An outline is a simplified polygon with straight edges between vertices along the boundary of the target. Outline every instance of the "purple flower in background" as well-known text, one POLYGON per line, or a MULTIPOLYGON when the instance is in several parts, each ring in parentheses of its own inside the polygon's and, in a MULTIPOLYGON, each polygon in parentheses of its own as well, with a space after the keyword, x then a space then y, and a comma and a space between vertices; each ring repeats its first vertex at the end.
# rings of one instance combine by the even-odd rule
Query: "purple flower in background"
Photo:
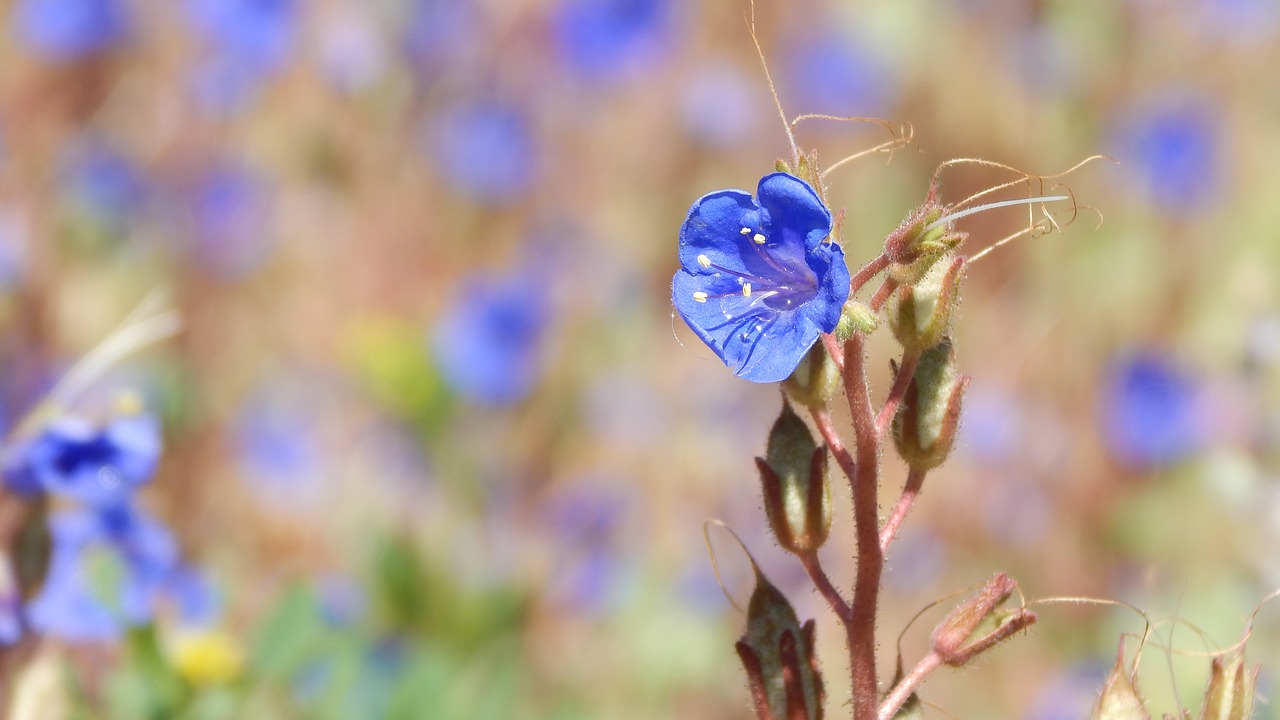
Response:
POLYGON ((17 0, 12 10, 12 24, 21 44, 35 54, 44 58, 57 61, 75 60, 106 49, 124 39, 130 30, 130 17, 121 0, 17 0))
POLYGON ((747 77, 739 67, 727 61, 700 64, 694 68, 685 80, 681 106, 683 123, 688 133, 695 139, 706 144, 725 148, 737 145, 759 126, 760 118, 764 116, 759 107, 756 80, 747 77))
POLYGON ((1107 446, 1117 461, 1136 469, 1156 468, 1174 463, 1197 450, 1202 438, 1198 421, 1197 389, 1194 383, 1167 359, 1153 354, 1143 354, 1119 360, 1113 364, 1106 379, 1102 404, 1102 428, 1107 446))
POLYGON ((417 0, 410 11, 404 37, 404 47, 412 68, 420 75, 429 79, 454 67, 465 67, 485 44, 481 36, 484 26, 483 20, 473 0, 417 0))
POLYGON ((364 3, 338 4, 326 15, 319 27, 315 59, 324 76, 338 89, 345 92, 357 92, 378 81, 386 72, 388 65, 384 36, 364 3))
POLYGON ((743 190, 722 190, 705 195, 694 203, 680 232, 679 253, 681 268, 673 278, 673 304, 690 328, 739 376, 758 383, 786 380, 821 334, 834 331, 849 293, 850 278, 841 247, 827 240, 832 228, 832 216, 810 185, 784 172, 764 176, 758 186, 758 202, 743 190))
POLYGON ((159 425, 152 416, 139 414, 120 417, 100 428, 82 419, 68 416, 51 421, 36 437, 7 450, 3 465, 4 480, 8 488, 26 496, 43 491, 101 507, 110 507, 127 501, 135 490, 150 479, 158 461, 161 445, 159 425))
POLYGON ((431 340, 434 355, 443 378, 460 396, 482 405, 499 406, 517 403, 532 391, 541 374, 541 354, 550 309, 540 284, 526 274, 505 277, 473 276, 465 281, 454 306, 448 309, 434 329, 431 340))
POLYGON ((592 81, 612 81, 652 67, 661 59, 672 24, 672 3, 668 0, 564 0, 556 11, 553 29, 560 53, 567 65, 582 78, 592 81))
POLYGON ((177 543, 165 527, 141 511, 128 505, 120 505, 104 513, 78 510, 57 512, 49 518, 53 549, 48 574, 40 593, 26 606, 27 621, 34 630, 71 642, 100 642, 116 639, 124 627, 146 623, 152 616, 156 603, 179 567, 177 543))
POLYGON ((1174 211, 1201 204, 1211 198, 1219 183, 1219 150, 1218 129, 1215 119, 1217 112, 1209 103, 1185 97, 1163 99, 1129 117, 1123 122, 1115 153, 1121 164, 1132 168, 1148 197, 1164 209, 1174 211))
POLYGON ((535 139, 527 117, 522 111, 509 103, 490 99, 462 101, 450 107, 428 127, 430 133, 427 150, 439 173, 454 189, 482 201, 500 203, 516 200, 531 188, 535 175, 535 139))
POLYGON ((141 207, 145 199, 144 179, 129 158, 100 139, 87 138, 72 149, 65 164, 64 183, 78 206, 94 216, 111 221, 120 221, 141 207))
POLYGON ((299 11, 295 0, 187 0, 187 16, 193 28, 207 44, 208 55, 196 71, 195 86, 197 97, 208 107, 226 110, 235 109, 251 96, 261 82, 281 69, 291 57, 297 40, 299 11))
POLYGON ((784 58, 783 70, 788 81, 780 87, 795 94, 789 105, 800 112, 848 116, 878 116, 886 113, 891 93, 890 68, 864 48, 843 35, 828 34, 793 44, 789 55, 784 58))
POLYGON ((225 164, 209 170, 196 184, 191 202, 194 257, 201 267, 224 279, 240 279, 259 269, 274 249, 270 229, 272 190, 265 178, 248 170, 225 164))

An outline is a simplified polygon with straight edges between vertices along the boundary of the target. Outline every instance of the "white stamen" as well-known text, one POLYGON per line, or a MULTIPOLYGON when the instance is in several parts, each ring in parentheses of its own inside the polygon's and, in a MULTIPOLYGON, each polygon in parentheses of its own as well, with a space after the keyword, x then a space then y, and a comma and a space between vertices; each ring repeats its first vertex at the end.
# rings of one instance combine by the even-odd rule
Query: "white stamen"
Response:
POLYGON ((698 264, 705 269, 711 267, 712 263, 709 257, 704 254, 700 254, 702 255, 698 255, 696 259, 698 264))
POLYGON ((751 283, 744 283, 742 290, 743 297, 751 297, 752 292, 751 283))
POLYGON ((751 229, 748 227, 742 227, 739 234, 746 235, 751 233, 751 229))
POLYGON ((693 299, 698 302, 705 302, 708 298, 708 294, 702 291, 698 291, 693 293, 693 299))
POLYGON ((1043 196, 1037 197, 1009 200, 985 204, 966 209, 937 219, 925 227, 922 233, 926 233, 933 229, 961 218, 987 210, 1018 205, 1057 201, 1070 199, 1069 196, 1043 196))
POLYGON ((762 245, 766 243, 766 237, 762 234, 758 233, 754 235, 753 239, 756 244, 762 245))

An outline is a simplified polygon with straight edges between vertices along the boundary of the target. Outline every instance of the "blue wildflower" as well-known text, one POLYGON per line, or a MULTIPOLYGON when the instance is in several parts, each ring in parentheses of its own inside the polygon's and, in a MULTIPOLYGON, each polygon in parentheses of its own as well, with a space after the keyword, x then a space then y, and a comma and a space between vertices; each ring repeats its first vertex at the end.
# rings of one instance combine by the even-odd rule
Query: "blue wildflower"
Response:
POLYGON ((672 7, 670 0, 565 0, 558 9, 554 22, 555 35, 559 49, 567 65, 581 77, 594 81, 607 81, 621 78, 633 72, 651 67, 661 54, 669 26, 672 7))
POLYGON ((681 115, 686 131, 699 142, 721 148, 736 147, 759 126, 759 119, 766 114, 758 111, 756 83, 748 78, 738 66, 726 61, 719 61, 699 65, 686 78, 681 100, 681 115))
POLYGON ((224 279, 238 279, 249 275, 261 267, 274 250, 269 228, 272 189, 265 178, 246 169, 230 165, 215 166, 199 179, 191 199, 195 258, 201 268, 224 279))
POLYGON ((45 584, 26 607, 27 621, 34 630, 71 642, 100 642, 117 638, 124 627, 145 623, 151 619, 156 602, 180 566, 176 540, 164 526, 141 511, 127 504, 114 507, 104 512, 73 510, 56 513, 49 518, 53 549, 45 584))
POLYGON ((545 297, 535 282, 523 275, 511 277, 474 276, 465 282, 457 304, 446 313, 435 329, 432 338, 434 355, 443 378, 460 395, 479 404, 497 406, 518 402, 531 392, 541 373, 540 354, 549 312, 545 297))
POLYGON ((1160 467, 1176 462, 1196 450, 1200 440, 1197 394, 1193 382, 1166 359, 1152 354, 1146 354, 1124 359, 1115 364, 1107 381, 1102 406, 1102 420, 1107 446, 1116 459, 1129 466, 1139 469, 1160 467))
POLYGON ((65 182, 74 200, 81 209, 98 218, 108 221, 119 222, 142 206, 145 194, 144 182, 140 172, 126 156, 100 139, 86 137, 70 154, 65 172, 65 182))
POLYGON ((209 52, 205 62, 196 69, 196 95, 206 106, 219 109, 233 109, 242 104, 265 79, 279 71, 292 56, 298 32, 298 8, 296 0, 187 0, 187 15, 194 29, 206 42, 209 52))
POLYGON ((1201 204, 1210 198, 1219 181, 1219 151, 1214 108, 1188 98, 1163 99, 1130 119, 1121 134, 1117 158, 1135 170, 1148 196, 1164 209, 1174 211, 1201 204))
POLYGON ((404 48, 411 66, 424 80, 429 80, 452 68, 465 67, 477 57, 479 49, 487 46, 484 19, 473 0, 416 0, 405 25, 404 48))
POLYGON ((58 61, 75 60, 109 48, 126 37, 130 28, 130 18, 121 0, 19 0, 13 8, 13 24, 22 43, 34 53, 45 58, 58 61))
POLYGON ((809 184, 787 173, 774 173, 760 180, 757 201, 743 190, 722 190, 705 195, 694 203, 680 232, 679 251, 681 268, 673 278, 673 304, 690 328, 739 376, 758 383, 786 380, 821 334, 833 331, 840 320, 842 307, 849 295, 850 276, 840 246, 827 240, 832 228, 832 216, 809 184))
POLYGON ((120 417, 100 428, 76 417, 63 417, 50 422, 38 435, 6 453, 3 472, 6 485, 13 491, 28 495, 42 491, 76 499, 94 506, 106 507, 125 502, 135 489, 148 481, 154 472, 160 453, 160 433, 158 424, 152 416, 140 414, 120 417))
POLYGON ((526 115, 513 105, 498 100, 482 99, 461 102, 449 108, 431 125, 428 150, 442 176, 446 176, 452 188, 479 200, 498 203, 516 200, 531 187, 535 178, 535 147, 533 134, 526 115))
POLYGON ((850 115, 884 115, 891 96, 890 70, 871 53, 844 36, 828 33, 794 44, 782 67, 788 80, 784 86, 796 94, 791 104, 807 113, 822 113, 841 116, 850 115))

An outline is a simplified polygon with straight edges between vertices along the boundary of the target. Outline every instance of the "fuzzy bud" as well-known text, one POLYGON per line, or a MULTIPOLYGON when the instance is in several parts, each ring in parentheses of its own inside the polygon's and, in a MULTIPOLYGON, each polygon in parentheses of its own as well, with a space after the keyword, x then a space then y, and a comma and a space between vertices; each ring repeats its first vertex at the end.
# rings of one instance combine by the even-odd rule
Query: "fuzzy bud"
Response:
POLYGON ((1259 667, 1247 668, 1242 651, 1230 656, 1224 664, 1223 657, 1215 657, 1212 661, 1211 676, 1206 691, 1200 720, 1248 720, 1252 717, 1259 667))
POLYGON ((868 335, 877 329, 879 321, 875 313, 866 305, 852 298, 843 306, 841 318, 833 334, 841 342, 846 342, 856 331, 868 335))
POLYGON ((1002 610, 1001 606, 1008 600, 1016 586, 1016 582, 1003 573, 998 573, 977 595, 958 606, 938 625, 933 634, 933 650, 945 664, 960 667, 978 655, 1013 636, 1017 632, 1033 624, 1037 618, 1033 612, 1025 609, 1002 610))
POLYGON ((783 388, 791 398, 802 405, 809 406, 823 405, 842 391, 842 378, 838 368, 822 342, 817 342, 810 349, 793 372, 783 383, 783 388))
POLYGON ((1122 641, 1118 652, 1116 662, 1104 685, 1090 720, 1150 720, 1151 717, 1137 688, 1135 675, 1129 671, 1124 660, 1124 646, 1122 641))
POLYGON ((907 217, 900 226, 886 238, 885 253, 891 262, 888 271, 889 278, 902 285, 915 285, 940 258, 960 245, 968 235, 955 231, 949 222, 933 225, 938 220, 945 216, 949 209, 930 200, 907 217))
POLYGON ((970 377, 957 374, 953 348, 949 338, 944 337, 936 346, 925 351, 920 357, 912 379, 893 422, 893 434, 896 447, 901 457, 915 470, 929 470, 944 462, 953 446, 958 426, 963 395, 970 377))
POLYGON ((811 619, 801 626, 792 607, 784 595, 756 569, 756 586, 748 606, 746 633, 735 646, 746 671, 753 702, 758 720, 822 720, 825 695, 822 679, 817 664, 814 642, 815 624, 811 619))
POLYGON ((958 299, 958 291, 966 260, 961 257, 955 257, 949 262, 936 262, 916 284, 899 286, 888 312, 889 323, 896 338, 908 354, 917 354, 937 345, 946 336, 958 299))
POLYGON ((831 495, 827 474, 827 448, 817 446, 807 425, 791 408, 790 403, 785 403, 771 431, 765 458, 755 458, 761 479, 765 509, 776 539, 783 548, 797 555, 813 554, 827 541, 832 519, 831 495))

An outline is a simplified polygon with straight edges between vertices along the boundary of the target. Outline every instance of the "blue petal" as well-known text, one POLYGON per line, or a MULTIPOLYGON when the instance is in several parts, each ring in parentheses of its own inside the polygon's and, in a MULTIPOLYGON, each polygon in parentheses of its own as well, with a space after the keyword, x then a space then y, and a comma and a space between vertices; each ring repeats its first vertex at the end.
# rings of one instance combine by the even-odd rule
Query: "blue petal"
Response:
POLYGON ((778 239, 785 242, 802 239, 805 249, 812 250, 831 233, 832 225, 832 216, 811 186, 790 174, 778 172, 761 178, 758 189, 759 204, 767 211, 772 222, 773 234, 780 232, 784 235, 778 239))

